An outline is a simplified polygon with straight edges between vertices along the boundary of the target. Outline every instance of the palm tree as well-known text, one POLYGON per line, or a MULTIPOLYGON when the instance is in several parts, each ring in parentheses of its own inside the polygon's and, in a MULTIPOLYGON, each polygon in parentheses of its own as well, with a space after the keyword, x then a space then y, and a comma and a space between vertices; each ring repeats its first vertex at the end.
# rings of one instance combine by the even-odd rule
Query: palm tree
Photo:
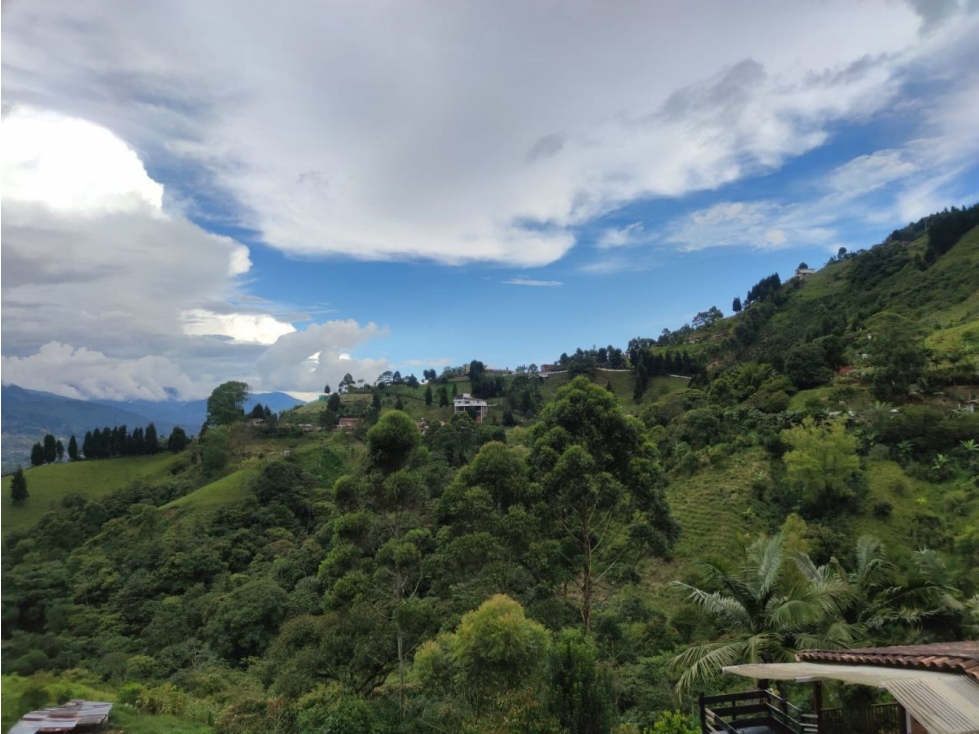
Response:
POLYGON ((970 467, 976 464, 979 459, 979 442, 973 439, 959 441, 967 459, 970 467))
POLYGON ((847 582, 831 572, 806 578, 804 584, 789 584, 785 578, 787 554, 785 535, 780 533, 772 537, 761 537, 749 546, 742 544, 739 567, 730 570, 714 563, 702 562, 698 564, 704 582, 702 587, 673 582, 701 612, 713 619, 723 634, 719 640, 692 646, 671 660, 670 666, 673 671, 682 671, 676 687, 678 694, 687 691, 694 682, 713 678, 726 666, 743 663, 776 662, 792 661, 797 650, 848 646, 853 640, 853 630, 841 613, 851 593, 847 582))
POLYGON ((949 457, 946 454, 938 453, 932 465, 932 469, 942 481, 948 478, 951 472, 950 461, 949 457))
MULTIPOLYGON (((956 591, 949 582, 947 570, 939 555, 928 549, 918 550, 912 557, 913 572, 905 583, 897 583, 895 566, 888 560, 883 544, 875 537, 864 535, 857 542, 854 571, 847 571, 834 556, 826 565, 817 567, 805 554, 796 554, 794 561, 809 584, 845 585, 849 591, 840 597, 839 618, 824 620, 828 627, 845 624, 846 632, 853 641, 861 640, 877 643, 905 641, 912 635, 920 634, 921 625, 938 621, 954 623, 964 610, 963 606, 955 597, 956 591)), ((839 636, 830 629, 825 633, 830 637, 839 636)))

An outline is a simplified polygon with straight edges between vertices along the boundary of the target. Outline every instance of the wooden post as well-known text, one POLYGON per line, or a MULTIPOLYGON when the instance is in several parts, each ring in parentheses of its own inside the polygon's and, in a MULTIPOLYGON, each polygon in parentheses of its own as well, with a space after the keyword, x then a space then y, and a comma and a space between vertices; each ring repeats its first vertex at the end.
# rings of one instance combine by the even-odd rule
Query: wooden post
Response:
POLYGON ((709 734, 707 728, 706 716, 706 712, 704 700, 704 694, 702 691, 699 695, 699 703, 701 723, 701 734, 709 734))
POLYGON ((822 713, 822 690, 821 681, 815 680, 813 686, 813 697, 816 720, 817 734, 822 734, 823 730, 822 713))

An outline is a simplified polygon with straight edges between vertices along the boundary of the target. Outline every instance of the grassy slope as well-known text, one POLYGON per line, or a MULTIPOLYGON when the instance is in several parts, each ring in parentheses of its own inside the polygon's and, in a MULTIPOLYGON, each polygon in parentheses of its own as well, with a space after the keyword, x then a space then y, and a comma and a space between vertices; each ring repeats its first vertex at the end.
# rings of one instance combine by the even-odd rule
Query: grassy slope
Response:
POLYGON ((257 467, 253 464, 206 485, 161 507, 164 510, 183 507, 204 508, 211 508, 231 503, 242 497, 246 491, 249 483, 258 473, 257 467))
MULTIPOLYGON (((2 730, 7 731, 30 708, 20 704, 21 697, 30 684, 42 687, 48 693, 50 706, 76 697, 91 700, 115 702, 117 697, 112 690, 47 674, 39 674, 30 678, 25 678, 15 675, 2 675, 2 730)), ((210 734, 215 730, 208 725, 186 721, 173 716, 140 713, 127 706, 116 705, 110 715, 109 730, 121 730, 128 734, 210 734)))
POLYGON ((673 479, 667 492, 672 510, 683 531, 675 552, 678 560, 691 560, 708 555, 726 556, 737 547, 739 535, 759 531, 763 528, 750 508, 751 483, 758 475, 768 475, 768 461, 763 449, 753 448, 730 457, 715 458, 692 476, 673 479))
POLYGON ((26 529, 36 523, 45 512, 68 495, 73 493, 91 497, 99 497, 125 486, 135 479, 142 478, 150 480, 168 475, 170 466, 177 458, 168 453, 150 457, 130 457, 100 461, 87 461, 47 465, 24 470, 30 496, 21 508, 14 506, 10 499, 10 476, 2 478, 2 530, 4 534, 12 530, 26 529))

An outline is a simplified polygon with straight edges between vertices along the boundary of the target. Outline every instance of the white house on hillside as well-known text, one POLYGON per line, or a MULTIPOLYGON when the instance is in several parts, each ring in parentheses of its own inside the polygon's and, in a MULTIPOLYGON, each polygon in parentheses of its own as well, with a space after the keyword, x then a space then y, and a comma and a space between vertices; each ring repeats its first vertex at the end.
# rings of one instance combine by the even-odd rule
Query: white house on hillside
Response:
POLYGON ((475 419, 477 423, 481 423, 488 413, 489 405, 485 400, 472 397, 469 393, 464 394, 453 399, 453 412, 456 413, 468 412, 475 413, 475 419))

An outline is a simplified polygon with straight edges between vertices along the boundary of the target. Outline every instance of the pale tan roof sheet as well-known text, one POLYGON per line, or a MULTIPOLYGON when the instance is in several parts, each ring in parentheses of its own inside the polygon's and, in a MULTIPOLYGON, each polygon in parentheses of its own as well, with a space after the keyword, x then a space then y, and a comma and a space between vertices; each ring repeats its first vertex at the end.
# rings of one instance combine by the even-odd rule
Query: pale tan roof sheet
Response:
POLYGON ((967 676, 953 673, 904 668, 890 668, 879 665, 857 665, 799 662, 795 663, 749 664, 725 667, 722 671, 756 679, 807 681, 816 680, 834 680, 852 684, 865 685, 886 689, 932 734, 979 734, 979 684, 967 676))

